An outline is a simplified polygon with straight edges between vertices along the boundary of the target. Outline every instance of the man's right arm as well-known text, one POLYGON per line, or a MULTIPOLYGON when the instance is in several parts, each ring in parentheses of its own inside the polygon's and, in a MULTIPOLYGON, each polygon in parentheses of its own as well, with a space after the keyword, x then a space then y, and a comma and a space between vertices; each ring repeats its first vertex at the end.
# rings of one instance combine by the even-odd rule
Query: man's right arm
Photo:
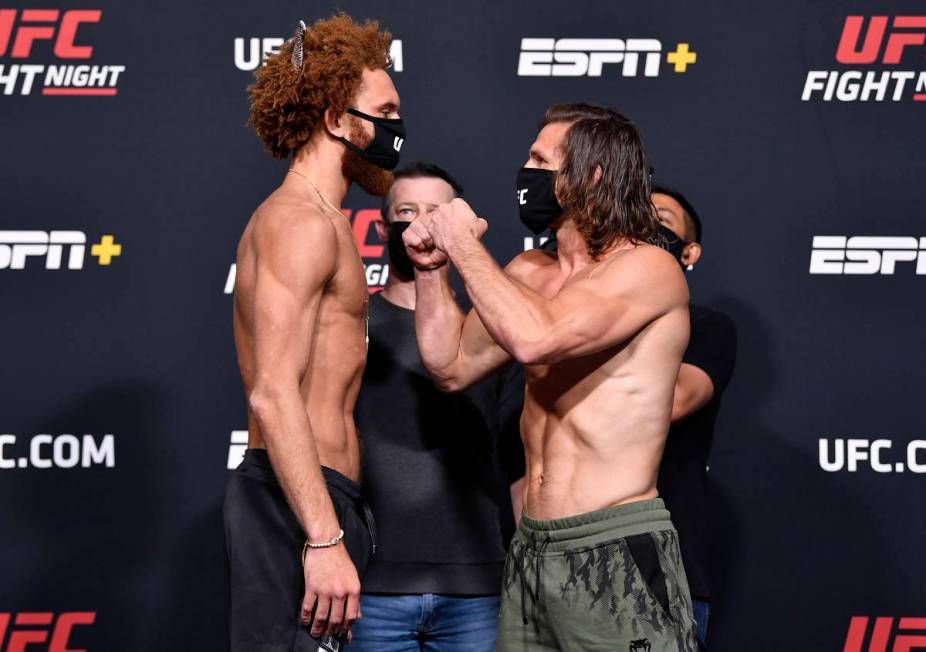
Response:
MULTIPOLYGON (((273 468, 287 499, 310 541, 319 543, 333 539, 339 532, 337 517, 322 474, 314 436, 306 411, 300 387, 311 359, 311 347, 323 291, 336 269, 336 238, 332 225, 321 216, 301 214, 267 215, 253 234, 257 263, 253 310, 254 318, 254 383, 248 399, 249 408, 259 424, 273 468)), ((307 622, 315 608, 313 635, 330 632, 328 621, 330 611, 332 624, 341 622, 347 600, 348 613, 345 619, 347 626, 353 621, 360 581, 342 543, 332 548, 313 551, 314 573, 306 572, 306 589, 302 617, 307 622)))
POLYGON ((448 273, 446 267, 430 271, 416 270, 416 332, 421 358, 437 386, 445 391, 459 391, 482 379, 511 359, 510 355, 495 343, 477 314, 472 310, 465 317, 457 305, 448 282, 448 273))

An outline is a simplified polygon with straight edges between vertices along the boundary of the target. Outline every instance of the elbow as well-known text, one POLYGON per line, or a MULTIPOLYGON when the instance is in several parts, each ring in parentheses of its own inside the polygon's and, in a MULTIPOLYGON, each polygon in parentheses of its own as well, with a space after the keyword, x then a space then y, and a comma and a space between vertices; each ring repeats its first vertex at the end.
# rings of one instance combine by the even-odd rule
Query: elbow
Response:
POLYGON ((453 393, 461 391, 466 388, 467 385, 458 377, 454 376, 444 376, 432 375, 432 379, 436 388, 445 393, 453 393))
POLYGON ((247 402, 249 413, 257 419, 258 423, 262 423, 266 421, 267 417, 275 411, 275 406, 279 404, 280 393, 278 389, 274 386, 261 383, 257 383, 247 396, 247 402))
POLYGON ((542 341, 531 342, 529 341, 517 341, 513 342, 509 352, 516 361, 523 365, 535 365, 551 363, 551 351, 546 347, 542 341))

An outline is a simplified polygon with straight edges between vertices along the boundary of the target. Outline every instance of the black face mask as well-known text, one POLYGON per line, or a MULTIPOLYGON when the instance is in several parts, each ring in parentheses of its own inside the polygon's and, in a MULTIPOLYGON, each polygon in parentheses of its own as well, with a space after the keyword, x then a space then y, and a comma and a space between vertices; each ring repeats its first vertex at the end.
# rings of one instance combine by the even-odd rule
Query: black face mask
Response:
POLYGON ((400 152, 406 137, 402 119, 390 119, 371 116, 349 107, 346 112, 374 123, 374 138, 364 149, 360 148, 343 137, 338 137, 339 140, 365 160, 370 163, 386 170, 392 170, 399 164, 400 152))
POLYGON ((672 230, 661 223, 658 226, 658 233, 655 244, 665 249, 674 256, 684 270, 685 266, 682 261, 685 246, 690 243, 686 242, 672 230))
POLYGON ((555 171, 530 168, 520 168, 517 177, 517 195, 521 222, 537 236, 547 229, 562 215, 563 211, 555 196, 554 185, 555 171))
POLYGON ((394 222, 387 225, 388 231, 387 242, 387 246, 389 254, 390 273, 396 272, 397 276, 405 280, 413 280, 415 277, 414 270, 414 266, 411 260, 408 256, 406 248, 402 238, 406 229, 410 226, 411 222, 394 222))

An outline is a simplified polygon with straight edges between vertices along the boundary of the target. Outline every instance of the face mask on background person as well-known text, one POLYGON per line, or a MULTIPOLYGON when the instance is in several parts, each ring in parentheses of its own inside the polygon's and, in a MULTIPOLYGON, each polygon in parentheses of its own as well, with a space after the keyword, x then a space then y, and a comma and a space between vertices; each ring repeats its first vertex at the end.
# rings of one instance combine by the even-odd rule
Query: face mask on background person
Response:
POLYGON ((685 246, 690 243, 685 241, 661 222, 658 226, 658 233, 655 244, 665 249, 674 256, 683 269, 686 267, 682 261, 685 246))
POLYGON ((388 230, 387 241, 387 246, 389 255, 390 273, 396 271, 401 278, 412 281, 415 277, 414 272, 414 266, 411 260, 408 256, 406 248, 402 238, 406 229, 410 226, 411 222, 394 222, 387 225, 388 230))

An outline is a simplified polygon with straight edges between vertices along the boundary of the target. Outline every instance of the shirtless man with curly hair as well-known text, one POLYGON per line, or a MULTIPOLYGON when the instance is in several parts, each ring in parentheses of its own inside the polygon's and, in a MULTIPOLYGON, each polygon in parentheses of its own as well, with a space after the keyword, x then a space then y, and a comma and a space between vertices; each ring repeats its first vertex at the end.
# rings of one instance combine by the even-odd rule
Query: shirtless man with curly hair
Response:
POLYGON ((359 445, 352 415, 366 356, 367 288, 364 269, 347 219, 339 208, 352 181, 374 196, 386 195, 404 138, 397 92, 387 72, 390 37, 374 21, 359 25, 343 14, 297 29, 296 35, 258 71, 250 90, 250 122, 274 158, 293 158, 281 185, 257 208, 244 231, 238 249, 233 322, 238 359, 248 404, 249 449, 228 483, 224 509, 230 576, 230 645, 232 651, 337 650, 349 639, 351 626, 359 616, 360 576, 374 545, 373 521, 359 494, 359 445))

